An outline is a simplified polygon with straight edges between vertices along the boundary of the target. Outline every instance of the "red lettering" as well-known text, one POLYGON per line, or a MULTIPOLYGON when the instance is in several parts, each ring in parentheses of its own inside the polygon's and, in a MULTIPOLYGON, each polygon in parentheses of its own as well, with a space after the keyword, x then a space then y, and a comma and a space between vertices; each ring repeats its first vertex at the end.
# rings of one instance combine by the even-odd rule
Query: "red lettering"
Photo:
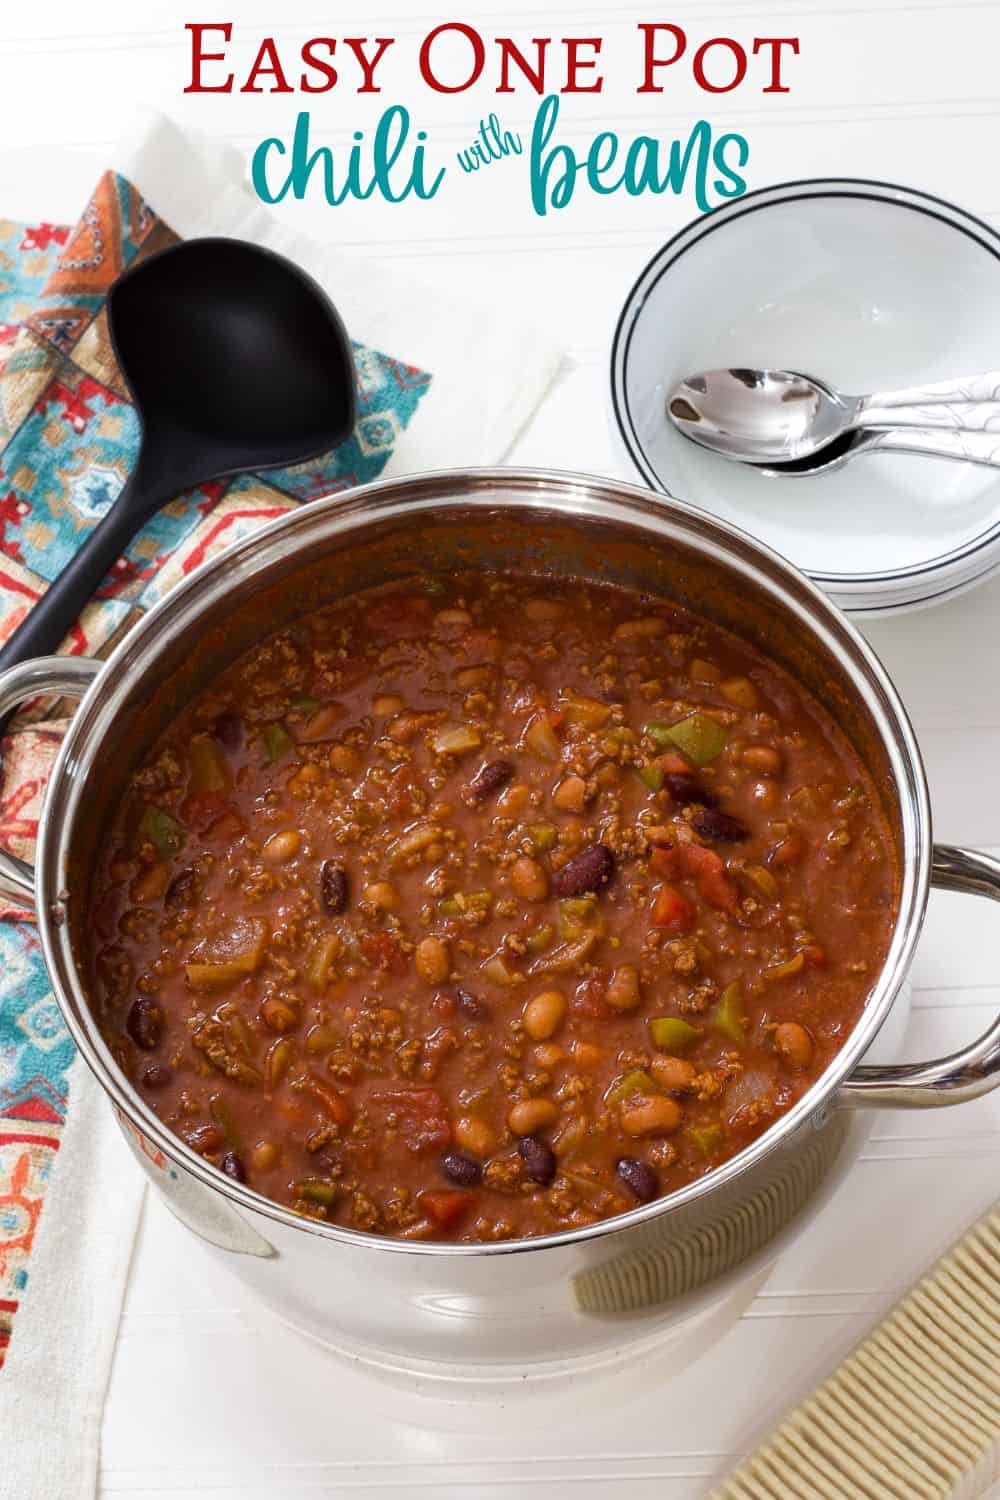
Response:
POLYGON ((638 93, 663 93, 663 86, 654 82, 655 70, 673 65, 680 59, 686 50, 687 40, 686 33, 681 27, 671 23, 638 23, 638 28, 643 34, 644 60, 643 81, 637 90, 638 93), (656 37, 658 32, 668 32, 672 35, 675 45, 673 55, 667 58, 656 57, 656 37))
POLYGON ((207 54, 202 49, 204 32, 221 31, 227 44, 232 38, 232 23, 205 24, 197 23, 187 23, 184 28, 191 33, 192 52, 191 61, 191 82, 184 87, 184 93, 231 92, 234 79, 233 73, 228 74, 224 83, 211 85, 203 83, 201 75, 202 64, 206 62, 225 61, 225 52, 207 54))
POLYGON ((603 77, 599 76, 595 81, 585 84, 579 83, 578 76, 581 71, 597 69, 597 56, 601 53, 602 37, 593 38, 564 38, 567 56, 567 82, 560 92, 565 93, 600 93, 603 88, 603 77), (579 53, 581 48, 592 48, 595 56, 580 58, 579 53))
POLYGON ((510 82, 510 63, 515 63, 524 77, 539 96, 544 92, 545 56, 550 38, 532 38, 536 53, 536 62, 533 68, 510 37, 497 37, 497 44, 500 49, 500 81, 496 93, 514 93, 514 87, 510 82))
POLYGON ((481 75, 485 62, 485 47, 480 34, 473 28, 458 21, 439 25, 424 38, 419 55, 419 70, 424 82, 437 92, 451 94, 463 92, 474 85, 481 75), (431 67, 431 50, 436 39, 443 34, 456 31, 469 42, 473 53, 473 65, 471 73, 466 81, 458 84, 444 84, 436 76, 431 67))
POLYGON ((770 83, 761 91, 767 93, 789 93, 789 88, 781 81, 782 51, 783 47, 790 47, 793 55, 799 55, 799 39, 795 37, 785 37, 781 38, 755 38, 753 44, 753 53, 756 57, 757 53, 766 48, 771 48, 771 74, 770 83))
POLYGON ((308 40, 303 45, 301 52, 302 61, 307 68, 314 68, 322 77, 324 81, 317 83, 310 82, 307 73, 303 72, 300 78, 300 87, 303 92, 324 92, 334 87, 337 82, 337 71, 331 62, 336 49, 336 40, 328 37, 317 37, 308 40), (331 61, 325 61, 316 55, 316 48, 325 48, 329 53, 331 61))
POLYGON ((693 58, 693 73, 698 86, 706 91, 714 93, 725 93, 734 89, 745 79, 748 63, 746 51, 739 43, 732 39, 723 37, 716 37, 708 40, 699 47, 693 58), (705 60, 709 49, 720 46, 728 49, 735 60, 736 74, 730 82, 721 84, 714 84, 709 81, 705 71, 705 60))
POLYGON ((366 55, 364 49, 367 38, 344 38, 344 44, 351 50, 362 69, 364 80, 357 93, 379 93, 381 88, 374 82, 375 70, 388 49, 394 42, 394 38, 375 38, 376 51, 374 57, 369 60, 366 55))
POLYGON ((240 87, 240 92, 253 93, 294 93, 283 72, 274 39, 266 36, 262 41, 245 83, 240 87), (267 90, 257 85, 257 80, 260 75, 271 76, 275 81, 274 85, 267 90))

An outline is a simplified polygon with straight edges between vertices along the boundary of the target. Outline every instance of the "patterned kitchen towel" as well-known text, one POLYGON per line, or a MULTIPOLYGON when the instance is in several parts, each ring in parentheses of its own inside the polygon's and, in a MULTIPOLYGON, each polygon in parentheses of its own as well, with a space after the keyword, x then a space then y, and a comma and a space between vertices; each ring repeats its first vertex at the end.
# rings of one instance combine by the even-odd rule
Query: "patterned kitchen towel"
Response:
MULTIPOLYGON (((162 116, 149 116, 131 128, 75 226, 0 222, 0 640, 13 630, 124 484, 138 444, 138 422, 110 350, 104 303, 109 286, 123 268, 185 236, 223 233, 264 243, 304 265, 330 292, 355 340, 360 404, 355 432, 333 453, 304 465, 201 487, 164 506, 119 560, 62 649, 77 654, 104 654, 174 583, 225 546, 311 498, 396 472, 501 461, 554 378, 561 356, 500 308, 461 305, 369 263, 341 257, 277 224, 243 186, 244 166, 239 153, 193 141, 162 116)), ((93 1494, 101 1407, 141 1198, 140 1179, 125 1158, 110 1115, 79 1062, 49 990, 33 925, 21 911, 0 908, 0 1366, 0 1433, 4 1433, 0 1494, 29 1494, 43 1454, 49 1494, 93 1494), (8 1439, 21 1426, 25 1394, 43 1392, 56 1421, 50 1431, 8 1439), (90 1137, 72 1150, 87 1169, 55 1165, 83 1133, 90 1137), (68 1094, 75 1127, 64 1135, 68 1094)), ((38 709, 0 743, 0 846, 30 861, 46 779, 64 726, 38 709)))

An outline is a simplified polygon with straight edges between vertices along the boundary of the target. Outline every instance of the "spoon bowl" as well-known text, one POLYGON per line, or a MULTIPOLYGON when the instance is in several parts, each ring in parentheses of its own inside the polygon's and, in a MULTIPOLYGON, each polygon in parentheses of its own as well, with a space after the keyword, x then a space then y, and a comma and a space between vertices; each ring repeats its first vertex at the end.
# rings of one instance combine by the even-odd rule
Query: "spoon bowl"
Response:
POLYGON ((859 403, 855 398, 843 397, 818 380, 792 371, 741 368, 706 371, 682 381, 668 397, 667 412, 676 427, 689 438, 711 450, 748 463, 787 463, 806 459, 845 433, 855 418, 859 403))

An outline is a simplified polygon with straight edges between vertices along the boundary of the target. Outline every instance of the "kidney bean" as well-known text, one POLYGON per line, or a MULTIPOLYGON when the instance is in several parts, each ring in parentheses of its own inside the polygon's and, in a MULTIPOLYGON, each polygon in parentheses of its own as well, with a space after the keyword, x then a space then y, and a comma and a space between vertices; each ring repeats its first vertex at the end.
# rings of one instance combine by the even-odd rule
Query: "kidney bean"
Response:
POLYGON ((184 909, 194 906, 197 892, 197 878, 194 868, 190 866, 181 870, 167 886, 164 896, 164 906, 170 910, 184 909))
POLYGON ((531 1180, 545 1187, 552 1182, 555 1176, 557 1165, 555 1154, 551 1146, 540 1137, 531 1135, 520 1138, 517 1148, 525 1167, 526 1173, 531 1180))
POLYGON ((482 801, 508 784, 513 777, 516 767, 510 762, 503 759, 485 764, 476 774, 468 786, 469 795, 476 802, 482 801))
POLYGON ((738 841, 749 837, 749 829, 740 819, 720 811, 707 808, 698 812, 692 820, 694 828, 702 837, 724 841, 738 841))
POLYGON ((151 1063, 143 1070, 142 1081, 146 1088, 157 1089, 164 1087, 171 1081, 172 1075, 170 1068, 163 1064, 157 1063, 151 1063))
POLYGON ((594 843, 585 848, 558 871, 553 879, 553 891, 559 899, 576 897, 600 890, 608 884, 615 872, 615 859, 611 850, 603 843, 594 843))
POLYGON ((235 1151, 228 1151, 223 1157, 221 1163, 222 1172, 238 1183, 245 1184, 247 1180, 246 1170, 241 1158, 235 1151))
POLYGON ((616 1162, 616 1170, 619 1176, 641 1203, 649 1202, 658 1195, 659 1185, 657 1174, 651 1165, 637 1158, 623 1157, 616 1162))
POLYGON ((320 875, 321 898, 324 909, 329 915, 337 915, 343 912, 347 904, 348 896, 348 881, 345 869, 335 862, 326 859, 321 866, 320 875))
POLYGON ((681 804, 697 804, 707 808, 715 808, 718 804, 718 798, 703 785, 695 775, 684 772, 672 772, 664 774, 664 785, 669 791, 673 800, 681 804))
POLYGON ((489 1020, 492 1014, 490 1006, 483 1000, 462 987, 455 987, 455 997, 458 1008, 465 1016, 472 1020, 489 1020))
POLYGON ((153 1051, 158 1045, 163 1031, 163 1016, 159 1006, 151 998, 140 996, 132 1004, 126 1018, 125 1029, 136 1046, 145 1051, 153 1051))
POLYGON ((226 751, 232 753, 239 749, 243 738, 243 728, 242 721, 238 715, 233 712, 224 712, 217 717, 212 728, 213 735, 226 751))
POLYGON ((443 1174, 451 1181, 462 1187, 471 1187, 478 1184, 482 1177, 482 1167, 479 1162, 459 1151, 448 1151, 442 1155, 440 1163, 443 1174))

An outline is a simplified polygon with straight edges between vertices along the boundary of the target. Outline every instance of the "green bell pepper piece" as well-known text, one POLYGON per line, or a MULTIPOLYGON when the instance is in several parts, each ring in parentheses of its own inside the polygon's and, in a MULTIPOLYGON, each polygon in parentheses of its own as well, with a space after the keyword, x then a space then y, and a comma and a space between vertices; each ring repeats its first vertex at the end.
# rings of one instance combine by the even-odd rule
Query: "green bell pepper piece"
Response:
POLYGON ((625 1073, 612 1084, 605 1096, 605 1103, 610 1107, 614 1107, 634 1093, 657 1094, 661 1092, 651 1076, 644 1071, 636 1069, 625 1073))
POLYGON ((657 1017, 651 1019, 648 1024, 651 1041, 656 1048, 674 1054, 682 1052, 692 1045, 701 1034, 700 1030, 681 1018, 673 1017, 657 1017))
POLYGON ((700 712, 695 712, 667 728, 667 741, 683 753, 689 760, 698 765, 708 764, 720 754, 726 745, 727 735, 725 728, 714 719, 700 712))
POLYGON ((745 1038, 746 1019, 743 1007, 742 993, 738 983, 733 983, 726 986, 717 1005, 711 1014, 710 1019, 713 1026, 736 1043, 742 1043, 745 1038))
POLYGON ((183 846, 185 837, 183 828, 171 815, 153 804, 148 804, 145 808, 139 824, 138 833, 140 843, 151 843, 162 860, 166 860, 177 854, 183 846))
POLYGON ((686 1138, 706 1157, 710 1156, 720 1145, 722 1138, 722 1127, 717 1124, 707 1124, 698 1126, 691 1126, 685 1132, 686 1138))
POLYGON ((293 748, 293 742, 290 736, 282 724, 277 722, 265 725, 261 736, 267 763, 273 764, 289 753, 293 748))

